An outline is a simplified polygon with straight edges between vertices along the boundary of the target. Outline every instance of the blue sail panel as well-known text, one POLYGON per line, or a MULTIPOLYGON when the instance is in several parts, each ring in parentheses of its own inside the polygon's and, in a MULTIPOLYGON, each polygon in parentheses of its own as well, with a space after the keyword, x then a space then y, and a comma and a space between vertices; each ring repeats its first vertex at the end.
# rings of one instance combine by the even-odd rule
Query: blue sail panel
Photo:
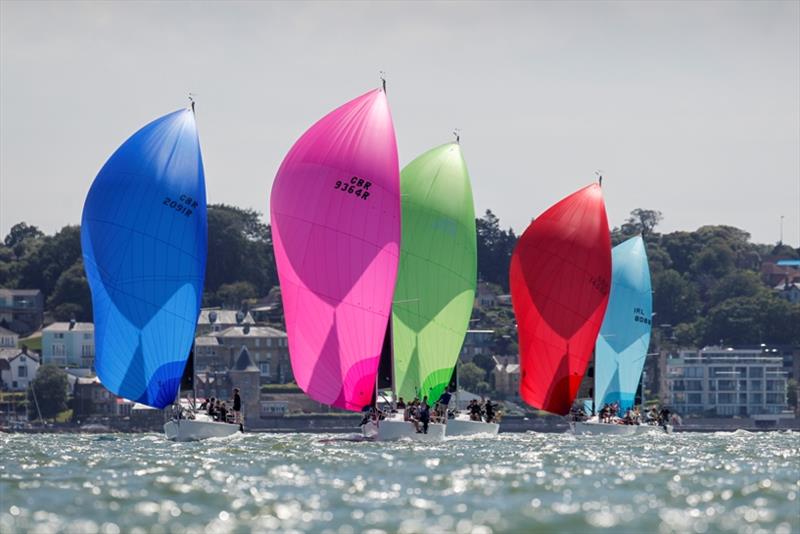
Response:
POLYGON ((105 387, 119 396, 161 409, 174 401, 193 340, 202 297, 207 255, 207 223, 204 173, 194 114, 188 110, 180 110, 155 120, 131 136, 108 160, 95 179, 85 200, 81 230, 81 240, 85 268, 92 294, 95 328, 95 365, 98 377, 105 387))
POLYGON ((612 251, 612 281, 608 307, 596 344, 595 361, 595 398, 598 411, 606 403, 620 402, 620 413, 633 406, 635 393, 639 383, 648 350, 652 323, 652 296, 650 275, 644 242, 638 235, 614 247, 612 251))

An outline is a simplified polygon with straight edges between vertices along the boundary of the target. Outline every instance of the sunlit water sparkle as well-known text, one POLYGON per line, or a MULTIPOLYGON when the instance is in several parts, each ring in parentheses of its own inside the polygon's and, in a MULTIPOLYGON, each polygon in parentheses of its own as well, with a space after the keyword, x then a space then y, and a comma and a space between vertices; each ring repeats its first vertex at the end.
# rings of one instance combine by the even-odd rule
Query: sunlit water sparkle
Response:
POLYGON ((504 434, 494 438, 453 439, 440 444, 390 443, 358 443, 326 440, 337 436, 248 434, 197 443, 169 443, 160 435, 0 434, 0 532, 238 532, 263 531, 354 533, 411 532, 659 532, 800 532, 800 434, 787 432, 732 433, 589 437, 552 434, 504 434))

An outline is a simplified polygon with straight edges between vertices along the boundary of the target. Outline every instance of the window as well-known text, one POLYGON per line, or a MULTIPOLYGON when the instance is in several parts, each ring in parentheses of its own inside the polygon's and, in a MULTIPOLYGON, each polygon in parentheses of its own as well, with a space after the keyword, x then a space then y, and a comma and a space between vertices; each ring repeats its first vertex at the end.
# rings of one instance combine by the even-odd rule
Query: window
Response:
POLYGON ((84 333, 83 335, 83 339, 87 340, 92 338, 92 334, 90 333, 84 333))
POLYGON ((734 394, 730 393, 719 393, 718 396, 718 403, 721 404, 733 404, 734 402, 734 394))
POLYGON ((260 364, 259 362, 259 367, 261 376, 269 377, 270 375, 270 363, 268 362, 261 362, 260 364))
POLYGON ((762 378, 763 376, 763 368, 759 367, 750 367, 748 372, 748 376, 751 378, 762 378))
POLYGON ((82 349, 81 356, 84 357, 89 357, 93 356, 93 347, 90 345, 82 345, 82 349))
POLYGON ((711 391, 715 391, 717 388, 717 381, 715 380, 709 380, 708 385, 708 389, 711 391))
POLYGON ((763 404, 764 396, 763 398, 763 393, 751 393, 750 396, 750 404, 754 404, 758 405, 763 404))
POLYGON ((784 388, 780 387, 783 386, 783 381, 779 380, 767 380, 766 383, 766 390, 769 391, 780 391, 784 388))
POLYGON ((735 414, 736 410, 734 406, 718 406, 716 410, 718 415, 724 415, 731 416, 735 414))
POLYGON ((750 389, 751 391, 755 390, 760 391, 763 389, 763 382, 760 380, 751 380, 750 383, 750 389))
POLYGON ((702 391, 703 387, 702 386, 702 381, 700 380, 687 380, 686 382, 685 380, 686 386, 686 390, 689 391, 702 391))
POLYGON ((738 383, 738 387, 739 391, 743 391, 747 390, 747 380, 739 380, 738 383))
POLYGON ((688 378, 703 378, 704 374, 702 367, 686 367, 685 370, 685 376, 688 378))
POLYGON ((65 345, 62 343, 54 343, 52 346, 52 352, 53 356, 65 356, 66 354, 65 345))
POLYGON ((267 347, 271 347, 271 340, 272 339, 268 338, 266 340, 266 345, 267 347))
POLYGON ((64 334, 62 333, 55 333, 54 336, 55 339, 62 339, 64 338, 64 334))
POLYGON ((781 405, 784 404, 784 399, 781 394, 773 393, 766 393, 766 404, 777 404, 781 405))
POLYGON ((732 380, 719 380, 718 383, 718 389, 722 391, 734 391, 735 389, 735 382, 732 380))
POLYGON ((260 347, 260 340, 261 342, 260 338, 255 338, 255 347, 260 347))
POLYGON ((23 378, 27 377, 27 367, 23 365, 18 366, 18 377, 23 378))
POLYGON ((702 404, 702 394, 700 393, 689 393, 687 396, 687 402, 690 404, 702 404))
POLYGON ((712 367, 710 370, 710 377, 715 378, 730 378, 733 374, 733 367, 712 367))

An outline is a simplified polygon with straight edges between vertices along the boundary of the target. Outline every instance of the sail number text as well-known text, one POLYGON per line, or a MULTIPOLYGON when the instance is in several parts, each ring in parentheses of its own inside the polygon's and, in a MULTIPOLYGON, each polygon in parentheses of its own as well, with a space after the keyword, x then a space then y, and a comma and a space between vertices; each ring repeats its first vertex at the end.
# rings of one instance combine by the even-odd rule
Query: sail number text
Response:
POLYGON ((181 194, 179 200, 175 200, 169 197, 165 197, 162 204, 177 211, 178 212, 183 214, 188 217, 192 214, 194 209, 198 208, 198 202, 188 195, 181 194))
POLYGON ((365 200, 371 195, 369 189, 373 183, 353 175, 349 180, 338 180, 335 182, 334 189, 350 194, 365 200))

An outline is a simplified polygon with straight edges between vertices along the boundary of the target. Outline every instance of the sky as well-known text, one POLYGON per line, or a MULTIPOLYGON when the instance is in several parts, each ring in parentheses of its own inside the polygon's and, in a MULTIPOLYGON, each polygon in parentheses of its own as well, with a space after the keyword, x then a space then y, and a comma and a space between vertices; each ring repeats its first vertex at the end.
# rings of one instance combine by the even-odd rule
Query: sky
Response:
POLYGON ((85 194, 102 164, 125 139, 150 120, 187 105, 187 92, 197 93, 197 118, 205 168, 208 201, 252 208, 268 216, 269 193, 277 168, 294 141, 324 113, 379 85, 379 71, 385 71, 402 166, 430 148, 451 141, 453 128, 461 128, 461 143, 472 181, 477 214, 489 209, 518 232, 547 207, 595 179, 595 170, 601 170, 610 224, 618 227, 636 207, 662 211, 661 231, 692 230, 707 224, 727 224, 747 230, 756 242, 777 243, 783 215, 784 243, 800 246, 800 2, 468 2, 229 2, 0 2, 0 237, 16 222, 25 221, 50 234, 66 224, 79 224, 85 194))

